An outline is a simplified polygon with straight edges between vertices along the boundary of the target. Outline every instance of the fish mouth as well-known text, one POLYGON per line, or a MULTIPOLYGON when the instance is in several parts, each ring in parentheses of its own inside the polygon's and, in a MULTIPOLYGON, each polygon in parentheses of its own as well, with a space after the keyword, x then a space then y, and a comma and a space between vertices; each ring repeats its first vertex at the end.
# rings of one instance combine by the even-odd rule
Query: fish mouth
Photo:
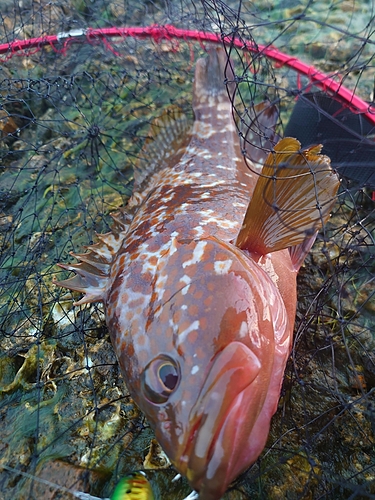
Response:
POLYGON ((190 413, 190 429, 183 454, 180 463, 183 471, 193 488, 200 493, 200 498, 207 500, 216 500, 222 496, 230 483, 241 471, 243 467, 238 448, 244 447, 244 440, 250 432, 259 413, 261 405, 254 404, 254 410, 249 415, 249 405, 242 402, 249 399, 244 395, 253 391, 254 381, 257 386, 257 380, 261 368, 261 364, 257 356, 245 345, 240 342, 232 342, 227 346, 216 356, 197 401, 190 413))

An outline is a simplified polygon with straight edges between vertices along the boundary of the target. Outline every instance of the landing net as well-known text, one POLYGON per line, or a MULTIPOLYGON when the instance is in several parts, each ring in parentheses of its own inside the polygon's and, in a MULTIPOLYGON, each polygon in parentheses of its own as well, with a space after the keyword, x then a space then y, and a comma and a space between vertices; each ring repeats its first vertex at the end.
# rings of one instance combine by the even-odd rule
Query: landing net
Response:
POLYGON ((153 442, 153 433, 126 391, 106 329, 102 305, 72 307, 72 294, 52 284, 69 276, 55 264, 72 260, 68 252, 81 252, 84 245, 95 243, 95 234, 110 231, 112 213, 125 204, 132 190, 133 170, 153 119, 173 104, 182 108, 191 119, 192 80, 195 62, 213 44, 224 44, 235 71, 237 88, 233 103, 237 127, 244 138, 245 151, 260 133, 251 110, 264 99, 280 108, 277 134, 297 136, 304 146, 321 142, 343 180, 332 216, 325 226, 299 274, 297 315, 293 350, 286 371, 280 402, 266 447, 258 461, 233 484, 225 499, 361 499, 375 496, 374 432, 375 342, 374 258, 375 212, 374 82, 375 6, 372 0, 244 2, 153 0, 130 1, 72 0, 65 2, 7 0, 3 2, 0 15, 0 403, 0 497, 6 499, 68 498, 68 491, 82 491, 101 498, 109 497, 118 479, 131 470, 146 469, 157 499, 184 499, 191 491, 185 479, 172 482, 175 472, 153 442), (287 56, 282 60, 271 56, 274 51, 287 56), (207 38, 189 33, 211 33, 207 38), (183 34, 176 37, 169 25, 183 34), (124 34, 132 26, 138 33, 124 34))

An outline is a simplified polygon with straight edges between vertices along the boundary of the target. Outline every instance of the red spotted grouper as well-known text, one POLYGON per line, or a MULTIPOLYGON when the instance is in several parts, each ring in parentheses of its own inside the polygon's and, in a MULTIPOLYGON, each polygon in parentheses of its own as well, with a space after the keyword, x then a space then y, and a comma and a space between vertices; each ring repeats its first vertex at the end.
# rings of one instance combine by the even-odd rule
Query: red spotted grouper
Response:
MULTIPOLYGON (((186 120, 176 112, 163 117, 153 125, 154 142, 148 141, 144 150, 145 167, 135 172, 135 188, 126 213, 115 214, 113 232, 99 236, 100 243, 88 247, 88 253, 75 255, 80 263, 61 266, 75 272, 77 276, 57 284, 86 294, 77 304, 102 301, 111 338, 130 394, 146 415, 161 445, 179 472, 185 475, 202 500, 220 499, 232 481, 255 461, 265 446, 271 419, 277 407, 285 366, 291 347, 296 305, 296 274, 320 227, 329 216, 338 186, 338 179, 327 157, 320 154, 320 145, 301 151, 299 142, 291 138, 283 138, 265 160, 263 169, 243 160, 239 139, 232 116, 232 107, 224 81, 224 72, 234 79, 224 49, 215 49, 196 63, 193 97, 194 124, 190 135, 186 129, 186 120)), ((247 153, 257 159, 265 153, 254 148, 247 153)), ((233 82, 227 89, 233 94, 233 82)))

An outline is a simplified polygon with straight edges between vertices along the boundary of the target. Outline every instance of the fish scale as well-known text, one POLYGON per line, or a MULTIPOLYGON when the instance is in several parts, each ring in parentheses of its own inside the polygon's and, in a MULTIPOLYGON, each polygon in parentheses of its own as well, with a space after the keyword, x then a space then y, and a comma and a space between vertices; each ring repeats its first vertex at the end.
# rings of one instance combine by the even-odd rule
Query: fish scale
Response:
POLYGON ((247 162, 241 155, 241 143, 233 120, 231 103, 235 91, 233 73, 224 50, 217 49, 196 63, 193 97, 194 123, 190 131, 180 111, 167 112, 150 127, 155 139, 148 138, 135 169, 135 189, 126 209, 115 215, 112 232, 99 237, 99 244, 89 246, 87 254, 73 254, 80 262, 60 266, 76 273, 75 277, 56 284, 85 293, 76 305, 102 300, 112 342, 130 394, 146 415, 162 447, 174 465, 204 500, 218 500, 233 480, 256 460, 265 445, 272 416, 276 411, 286 362, 291 349, 296 305, 296 275, 321 226, 328 218, 339 184, 328 158, 315 146, 302 151, 297 140, 284 137, 268 153, 261 144, 271 145, 276 136, 277 110, 267 102, 254 107, 254 122, 258 127, 258 143, 253 131, 254 144, 246 147, 247 162))

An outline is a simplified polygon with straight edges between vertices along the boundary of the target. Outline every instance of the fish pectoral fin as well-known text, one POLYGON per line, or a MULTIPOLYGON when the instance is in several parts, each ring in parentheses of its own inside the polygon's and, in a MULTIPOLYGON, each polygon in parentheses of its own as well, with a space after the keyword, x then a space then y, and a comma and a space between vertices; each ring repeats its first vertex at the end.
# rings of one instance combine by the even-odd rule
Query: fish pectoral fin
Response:
POLYGON ((299 270, 303 263, 306 257, 310 251, 317 237, 318 231, 316 231, 312 236, 306 236, 302 243, 291 247, 289 247, 289 251, 293 267, 297 271, 299 270))
POLYGON ((76 276, 66 280, 58 281, 53 282, 55 285, 84 293, 84 297, 73 304, 80 305, 87 303, 104 301, 105 297, 110 269, 113 258, 117 253, 125 238, 130 224, 131 216, 124 212, 120 211, 112 215, 114 222, 111 232, 96 235, 100 242, 93 245, 86 246, 87 252, 81 254, 69 253, 79 261, 75 264, 57 264, 62 268, 76 273, 76 276))
POLYGON ((306 249, 311 247, 317 232, 327 220, 336 199, 336 195, 339 185, 339 178, 330 165, 330 160, 327 156, 320 154, 322 146, 318 144, 302 151, 299 141, 293 138, 284 138, 274 147, 274 151, 268 155, 257 183, 246 213, 242 227, 236 241, 236 246, 249 251, 264 254, 292 247, 296 247, 291 253, 295 266, 298 267, 306 254, 306 249))

